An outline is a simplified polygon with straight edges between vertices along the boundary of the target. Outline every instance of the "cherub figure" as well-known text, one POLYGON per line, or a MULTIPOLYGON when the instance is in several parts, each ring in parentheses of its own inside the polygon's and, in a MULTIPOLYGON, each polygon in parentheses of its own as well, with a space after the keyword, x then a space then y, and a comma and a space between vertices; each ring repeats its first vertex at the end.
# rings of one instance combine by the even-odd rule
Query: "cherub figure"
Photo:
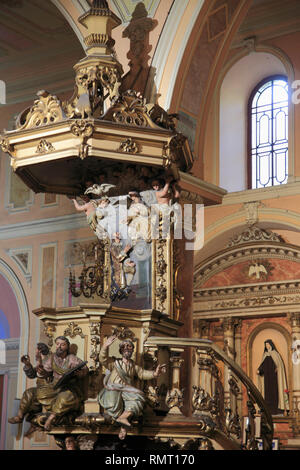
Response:
POLYGON ((178 217, 181 212, 181 208, 177 201, 180 196, 180 190, 174 180, 173 176, 168 176, 165 180, 158 178, 152 179, 152 190, 145 191, 141 192, 142 199, 151 209, 151 234, 152 238, 157 238, 159 231, 159 226, 161 229, 163 238, 168 238, 170 234, 170 226, 176 226, 177 220, 181 220, 178 217))
POLYGON ((90 199, 88 196, 82 196, 83 199, 84 197, 85 203, 83 204, 79 204, 76 199, 72 199, 72 200, 77 211, 81 212, 85 212, 87 219, 88 224, 93 231, 95 232, 97 227, 97 224, 96 209, 98 205, 98 201, 90 199))
POLYGON ((155 192, 156 198, 158 204, 169 204, 179 199, 180 195, 180 190, 176 185, 173 176, 168 176, 165 181, 161 179, 156 179, 152 180, 152 188, 155 192))

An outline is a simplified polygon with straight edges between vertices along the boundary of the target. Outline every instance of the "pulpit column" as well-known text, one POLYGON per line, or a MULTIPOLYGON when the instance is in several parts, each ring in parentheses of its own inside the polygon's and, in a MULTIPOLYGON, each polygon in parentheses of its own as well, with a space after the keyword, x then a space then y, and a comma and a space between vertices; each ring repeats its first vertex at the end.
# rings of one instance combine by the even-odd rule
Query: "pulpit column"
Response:
POLYGON ((289 320, 292 330, 292 364, 293 384, 292 397, 293 401, 292 406, 293 413, 299 416, 300 412, 300 313, 290 313, 289 316, 289 320))

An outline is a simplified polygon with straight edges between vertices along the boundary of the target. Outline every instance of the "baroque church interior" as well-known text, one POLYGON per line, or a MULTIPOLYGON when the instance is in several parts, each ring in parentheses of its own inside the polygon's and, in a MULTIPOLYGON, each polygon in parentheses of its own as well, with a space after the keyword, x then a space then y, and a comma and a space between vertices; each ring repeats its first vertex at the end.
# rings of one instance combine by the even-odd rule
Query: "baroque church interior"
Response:
POLYGON ((300 450, 300 136, 297 130, 300 119, 300 4, 299 0, 21 0, 0 0, 0 310, 0 450, 118 449, 201 450, 300 450), (169 234, 164 234, 164 214, 170 217, 169 234), (117 226, 111 220, 126 209, 126 221, 119 215, 117 226))

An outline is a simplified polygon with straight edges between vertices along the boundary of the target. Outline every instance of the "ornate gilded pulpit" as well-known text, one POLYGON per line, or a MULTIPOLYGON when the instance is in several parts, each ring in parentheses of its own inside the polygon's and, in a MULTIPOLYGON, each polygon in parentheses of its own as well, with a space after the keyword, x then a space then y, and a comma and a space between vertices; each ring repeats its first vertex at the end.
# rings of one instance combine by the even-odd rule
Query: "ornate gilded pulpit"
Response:
MULTIPOLYGON (((84 257, 82 271, 78 279, 70 270, 70 293, 83 300, 77 307, 39 308, 34 313, 44 325, 44 336, 51 347, 58 336, 67 337, 75 354, 88 363, 89 370, 83 414, 64 424, 54 426, 51 432, 60 444, 66 434, 75 434, 84 448, 92 448, 101 435, 117 435, 115 422, 108 422, 97 398, 103 386, 104 369, 99 360, 99 352, 106 338, 114 334, 119 339, 109 347, 109 356, 120 357, 118 346, 123 339, 130 339, 135 346, 133 360, 145 369, 154 370, 157 364, 167 364, 167 372, 148 382, 138 381, 138 388, 145 392, 146 402, 141 419, 133 421, 128 435, 165 441, 171 446, 195 445, 199 448, 210 448, 211 444, 206 438, 216 428, 211 418, 213 407, 200 405, 202 389, 192 384, 192 377, 197 376, 199 364, 205 363, 205 369, 198 376, 208 383, 212 394, 219 379, 215 371, 215 356, 208 360, 211 353, 205 342, 201 353, 200 344, 188 343, 193 336, 192 322, 193 251, 201 247, 201 225, 202 205, 221 202, 222 193, 188 173, 194 161, 187 138, 176 130, 176 115, 170 115, 156 103, 149 103, 138 91, 122 89, 122 67, 114 56, 111 30, 121 22, 109 9, 106 1, 94 1, 91 9, 78 19, 86 28, 87 55, 75 65, 75 86, 73 96, 66 102, 44 90, 39 91, 33 105, 18 116, 15 130, 4 132, 0 142, 3 151, 9 153, 14 171, 33 191, 61 194, 74 198, 80 197, 91 205, 87 219, 98 240, 93 247, 94 262, 87 262, 84 257), (90 184, 89 176, 98 177, 98 183, 90 184), (196 347, 197 356, 193 358, 190 347, 196 347)), ((239 448, 238 442, 221 433, 223 441, 230 442, 231 448, 239 448)))

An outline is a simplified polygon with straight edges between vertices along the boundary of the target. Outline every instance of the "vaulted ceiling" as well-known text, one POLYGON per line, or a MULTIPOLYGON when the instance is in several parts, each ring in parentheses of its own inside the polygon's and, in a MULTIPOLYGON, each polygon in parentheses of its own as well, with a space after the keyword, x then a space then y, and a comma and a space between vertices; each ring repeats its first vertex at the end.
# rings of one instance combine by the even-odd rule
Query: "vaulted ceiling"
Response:
POLYGON ((235 44, 248 37, 255 36, 259 41, 270 39, 270 38, 293 32, 300 30, 300 4, 299 0, 253 0, 252 5, 249 10, 236 35, 233 43, 235 44))
POLYGON ((7 104, 34 99, 37 91, 44 88, 56 94, 73 88, 74 78, 73 65, 84 56, 84 52, 77 38, 68 23, 51 1, 31 0, 0 0, 0 79, 5 81, 7 89, 7 104))

